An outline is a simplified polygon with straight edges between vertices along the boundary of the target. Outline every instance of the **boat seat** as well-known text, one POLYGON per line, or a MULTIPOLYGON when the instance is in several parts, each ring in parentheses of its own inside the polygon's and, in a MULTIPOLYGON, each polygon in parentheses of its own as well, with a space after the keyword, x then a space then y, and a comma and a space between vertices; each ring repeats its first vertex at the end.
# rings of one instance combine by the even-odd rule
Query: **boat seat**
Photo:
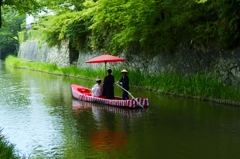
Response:
POLYGON ((89 89, 80 88, 76 89, 80 92, 85 94, 86 93, 91 93, 89 89))
POLYGON ((92 94, 90 93, 82 93, 88 96, 92 96, 92 94))

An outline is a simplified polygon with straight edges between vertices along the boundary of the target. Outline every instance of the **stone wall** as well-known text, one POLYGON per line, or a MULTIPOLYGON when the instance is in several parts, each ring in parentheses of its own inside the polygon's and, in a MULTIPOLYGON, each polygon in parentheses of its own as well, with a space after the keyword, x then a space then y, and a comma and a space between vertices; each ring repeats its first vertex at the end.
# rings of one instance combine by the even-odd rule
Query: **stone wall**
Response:
MULTIPOLYGON (((141 71, 147 72, 155 74, 178 72, 185 74, 193 74, 199 72, 206 72, 215 73, 223 80, 225 84, 230 84, 235 88, 240 85, 240 48, 231 51, 227 51, 219 50, 212 48, 207 48, 191 45, 193 46, 180 46, 177 48, 175 53, 169 54, 148 55, 130 54, 120 54, 120 57, 124 57, 126 60, 125 62, 121 63, 108 64, 107 67, 119 67, 123 69, 138 69, 141 71)), ((92 52, 90 53, 79 53, 78 66, 82 68, 88 67, 99 68, 99 64, 87 64, 84 62, 93 57, 103 54, 96 52, 92 52)))
MULTIPOLYGON (((236 50, 226 51, 217 49, 217 47, 206 47, 194 45, 181 45, 176 49, 174 53, 168 54, 160 53, 156 55, 143 55, 135 53, 126 54, 122 53, 118 56, 125 58, 127 61, 120 63, 107 63, 107 68, 112 68, 117 67, 123 69, 139 69, 139 70, 155 74, 159 74, 168 72, 170 73, 175 71, 180 72, 184 74, 190 74, 198 72, 202 72, 206 71, 212 73, 217 73, 220 78, 227 84, 231 84, 235 87, 239 86, 240 82, 240 48, 234 49, 236 50)), ((55 63, 60 66, 70 66, 68 43, 64 43, 61 47, 56 47, 48 48, 45 44, 41 47, 38 46, 38 41, 28 41, 20 45, 20 48, 18 56, 29 60, 36 61, 55 63)), ((103 52, 79 52, 79 56, 77 62, 77 66, 80 68, 85 68, 89 67, 98 69, 100 68, 104 68, 104 64, 86 64, 85 62, 93 57, 98 56, 103 54, 103 52)))
POLYGON ((28 40, 20 45, 18 53, 18 57, 26 60, 33 61, 46 62, 50 63, 54 63, 58 65, 59 66, 69 66, 70 64, 69 55, 68 42, 62 42, 62 45, 60 46, 51 47, 49 48, 46 43, 43 43, 37 40, 28 40))

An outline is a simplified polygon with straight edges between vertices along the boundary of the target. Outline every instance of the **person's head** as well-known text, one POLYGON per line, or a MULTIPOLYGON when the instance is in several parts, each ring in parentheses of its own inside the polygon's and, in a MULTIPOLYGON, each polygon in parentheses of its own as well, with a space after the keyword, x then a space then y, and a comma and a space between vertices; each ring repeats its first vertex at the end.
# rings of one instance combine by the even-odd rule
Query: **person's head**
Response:
POLYGON ((128 71, 124 69, 119 73, 122 74, 124 76, 128 74, 128 71))
POLYGON ((111 74, 113 72, 111 71, 113 70, 109 69, 107 70, 108 74, 111 74))
POLYGON ((102 78, 100 77, 96 79, 96 82, 99 84, 101 84, 102 78))

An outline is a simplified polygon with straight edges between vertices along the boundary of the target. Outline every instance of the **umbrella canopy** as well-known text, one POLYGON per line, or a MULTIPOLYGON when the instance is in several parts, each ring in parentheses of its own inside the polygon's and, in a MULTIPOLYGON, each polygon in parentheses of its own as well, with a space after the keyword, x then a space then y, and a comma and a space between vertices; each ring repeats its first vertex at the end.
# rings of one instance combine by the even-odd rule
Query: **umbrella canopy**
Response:
POLYGON ((115 62, 122 62, 126 60, 123 58, 122 58, 115 56, 104 54, 105 55, 98 56, 91 59, 85 62, 88 63, 100 63, 115 62))
POLYGON ((85 62, 87 63, 91 63, 89 64, 94 63, 105 63, 105 72, 106 70, 106 63, 109 62, 109 63, 112 62, 124 62, 125 60, 126 59, 115 56, 109 55, 105 53, 103 54, 105 55, 101 55, 93 58, 85 62))

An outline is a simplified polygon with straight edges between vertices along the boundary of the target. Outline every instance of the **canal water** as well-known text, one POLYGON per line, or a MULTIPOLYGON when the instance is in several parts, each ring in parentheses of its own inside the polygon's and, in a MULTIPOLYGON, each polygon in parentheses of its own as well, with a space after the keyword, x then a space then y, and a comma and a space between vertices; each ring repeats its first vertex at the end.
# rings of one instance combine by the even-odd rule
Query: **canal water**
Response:
MULTIPOLYGON (((158 95, 153 92, 147 92, 142 90, 130 89, 133 96, 149 97, 150 105, 148 109, 130 109, 108 106, 80 101, 73 98, 71 93, 70 84, 75 83, 91 87, 95 82, 78 79, 64 77, 26 70, 16 69, 6 67, 2 62, 0 68, 0 128, 3 128, 2 133, 10 142, 14 144, 20 155, 24 155, 28 158, 47 159, 155 159, 211 159, 215 158, 222 159, 230 159, 239 158, 240 140, 240 107, 222 105, 213 103, 162 95, 158 95)), ((121 95, 121 90, 115 87, 115 93, 121 95)))

